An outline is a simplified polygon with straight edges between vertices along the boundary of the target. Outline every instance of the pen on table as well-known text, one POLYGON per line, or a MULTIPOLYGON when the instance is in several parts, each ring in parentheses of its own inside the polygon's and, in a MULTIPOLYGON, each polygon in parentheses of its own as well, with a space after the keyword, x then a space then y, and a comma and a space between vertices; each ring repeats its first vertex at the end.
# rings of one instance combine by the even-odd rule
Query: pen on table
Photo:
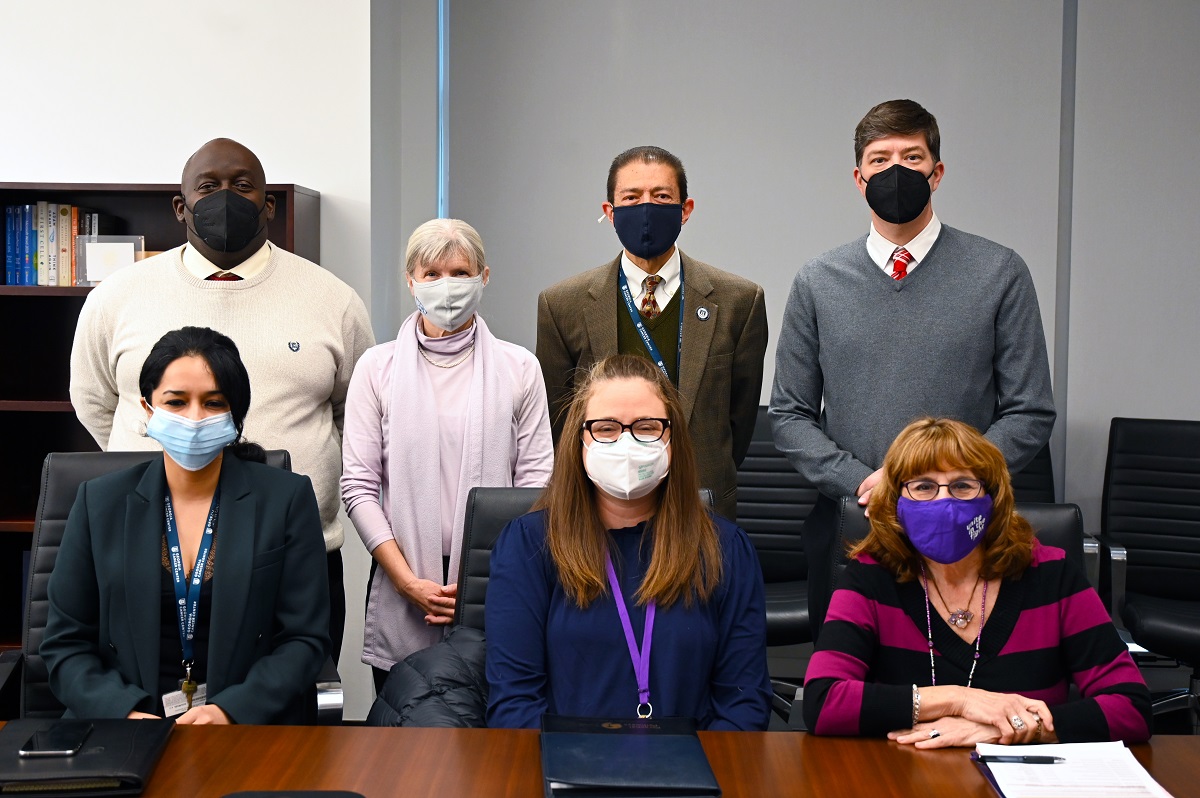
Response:
POLYGON ((1053 764, 1065 762, 1065 758, 1056 756, 1050 756, 1028 755, 1024 756, 1018 755, 980 755, 977 760, 983 763, 1007 763, 1030 764, 1053 764))

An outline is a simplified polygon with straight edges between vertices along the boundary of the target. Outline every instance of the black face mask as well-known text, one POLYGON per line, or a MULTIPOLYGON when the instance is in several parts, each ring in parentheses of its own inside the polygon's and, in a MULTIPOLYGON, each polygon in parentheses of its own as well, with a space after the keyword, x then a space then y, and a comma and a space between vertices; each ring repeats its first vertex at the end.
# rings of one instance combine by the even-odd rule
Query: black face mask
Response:
POLYGON ((866 186, 865 197, 872 211, 883 220, 893 224, 905 224, 917 218, 928 204, 932 193, 929 182, 934 172, 927 176, 898 163, 889 168, 872 176, 866 186))
POLYGON ((625 249, 635 256, 648 260, 668 251, 674 244, 681 231, 683 204, 661 204, 648 202, 630 206, 617 206, 613 208, 613 224, 618 237, 625 249))
POLYGON ((208 246, 216 252, 238 252, 246 248, 266 226, 259 224, 259 218, 266 206, 259 208, 250 200, 228 188, 213 193, 197 201, 191 211, 193 218, 192 231, 208 246))

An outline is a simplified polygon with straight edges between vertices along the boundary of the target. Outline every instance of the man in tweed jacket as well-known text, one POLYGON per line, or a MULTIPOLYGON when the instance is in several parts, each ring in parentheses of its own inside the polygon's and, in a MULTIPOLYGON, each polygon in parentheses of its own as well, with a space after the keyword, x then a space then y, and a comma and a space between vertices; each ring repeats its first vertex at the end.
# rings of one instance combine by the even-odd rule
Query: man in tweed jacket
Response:
POLYGON ((604 214, 614 225, 625 250, 607 264, 559 282, 539 294, 537 352, 547 387, 551 419, 556 443, 563 433, 562 422, 575 385, 594 362, 617 353, 638 354, 657 361, 682 394, 703 487, 713 491, 715 510, 736 521, 736 469, 748 450, 759 404, 767 336, 767 324, 763 291, 757 284, 687 256, 675 246, 675 237, 694 209, 682 163, 672 154, 658 147, 636 147, 617 156, 610 166, 604 214), (659 357, 652 357, 646 338, 652 341, 659 357), (621 282, 628 286, 628 300, 622 292, 621 282))

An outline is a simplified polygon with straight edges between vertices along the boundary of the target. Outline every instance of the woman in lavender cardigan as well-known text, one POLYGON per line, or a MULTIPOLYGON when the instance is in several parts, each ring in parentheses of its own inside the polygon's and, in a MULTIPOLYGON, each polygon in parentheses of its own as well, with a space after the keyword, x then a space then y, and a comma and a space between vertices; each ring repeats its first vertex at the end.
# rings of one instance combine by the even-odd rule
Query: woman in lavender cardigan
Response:
POLYGON ((369 349, 355 367, 345 406, 342 494, 347 511, 374 561, 367 599, 363 661, 373 667, 377 690, 393 664, 439 640, 454 614, 458 575, 449 573, 449 563, 458 564, 466 496, 474 486, 543 486, 551 473, 553 454, 545 388, 538 361, 527 349, 495 338, 476 310, 490 274, 479 234, 464 221, 437 218, 422 225, 410 236, 405 255, 406 281, 419 309, 404 321, 395 340, 369 349))
POLYGON ((1024 743, 1108 740, 1145 741, 1150 735, 1150 695, 1095 591, 1060 549, 1038 544, 1029 523, 1015 513, 1010 478, 1001 452, 975 429, 957 421, 927 418, 906 426, 886 454, 882 483, 871 493, 869 535, 850 551, 851 559, 835 593, 806 677, 804 708, 806 722, 817 735, 879 735, 920 748, 973 745, 978 742, 1024 743))

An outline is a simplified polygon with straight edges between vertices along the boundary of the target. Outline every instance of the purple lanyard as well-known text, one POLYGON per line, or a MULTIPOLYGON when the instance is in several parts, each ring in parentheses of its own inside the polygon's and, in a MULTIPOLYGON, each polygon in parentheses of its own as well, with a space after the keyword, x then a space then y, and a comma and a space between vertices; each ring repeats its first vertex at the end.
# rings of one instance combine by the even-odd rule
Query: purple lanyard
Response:
POLYGON ((634 667, 638 690, 639 702, 636 708, 638 718, 651 718, 653 710, 649 700, 649 667, 652 636, 656 605, 652 600, 647 607, 641 650, 639 650, 614 567, 610 556, 606 556, 608 577, 622 625, 632 663, 634 667))

